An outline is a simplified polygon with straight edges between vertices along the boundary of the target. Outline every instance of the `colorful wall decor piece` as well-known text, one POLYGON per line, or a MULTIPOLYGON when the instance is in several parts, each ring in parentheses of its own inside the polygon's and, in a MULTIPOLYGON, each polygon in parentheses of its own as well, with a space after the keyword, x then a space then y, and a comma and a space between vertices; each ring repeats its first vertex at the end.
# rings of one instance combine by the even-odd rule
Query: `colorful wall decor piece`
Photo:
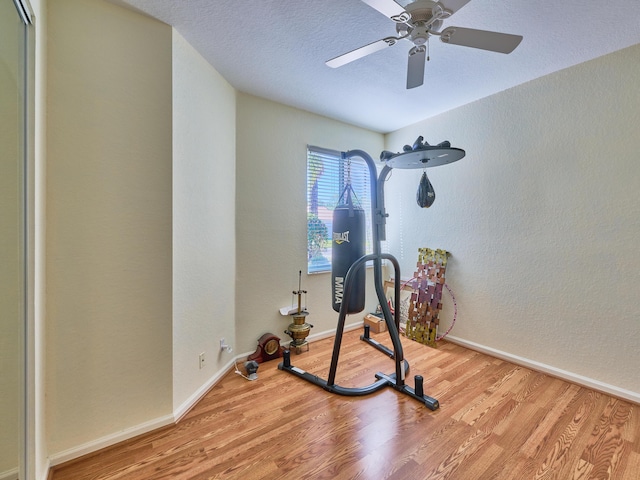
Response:
POLYGON ((417 267, 412 279, 406 282, 413 290, 410 299, 405 331, 405 335, 409 338, 416 341, 433 347, 437 346, 436 342, 437 330, 439 319, 438 315, 442 308, 442 293, 445 282, 445 271, 449 252, 439 249, 419 248, 417 267))

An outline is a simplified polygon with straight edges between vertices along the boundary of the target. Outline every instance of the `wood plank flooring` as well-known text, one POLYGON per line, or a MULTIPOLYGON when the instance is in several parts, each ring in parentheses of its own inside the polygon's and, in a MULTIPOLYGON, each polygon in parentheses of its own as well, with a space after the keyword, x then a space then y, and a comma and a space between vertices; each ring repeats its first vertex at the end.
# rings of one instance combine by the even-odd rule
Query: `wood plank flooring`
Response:
MULTIPOLYGON (((179 479, 349 479, 375 480, 386 479, 483 479, 609 479, 640 480, 640 406, 599 393, 444 341, 437 350, 403 338, 405 357, 412 365, 406 382, 413 387, 413 375, 423 375, 425 393, 440 400, 440 409, 432 412, 413 399, 390 388, 365 397, 346 397, 333 394, 277 368, 278 360, 260 364, 257 381, 248 381, 230 371, 176 426, 167 427, 51 469, 50 480, 179 479)), ((347 332, 343 341, 336 383, 342 386, 362 386, 373 383, 375 372, 394 373, 393 361, 359 339, 360 331, 347 332)), ((309 353, 292 354, 292 365, 327 378, 334 339, 326 339, 311 344, 309 353)), ((391 347, 387 333, 371 336, 391 347)))

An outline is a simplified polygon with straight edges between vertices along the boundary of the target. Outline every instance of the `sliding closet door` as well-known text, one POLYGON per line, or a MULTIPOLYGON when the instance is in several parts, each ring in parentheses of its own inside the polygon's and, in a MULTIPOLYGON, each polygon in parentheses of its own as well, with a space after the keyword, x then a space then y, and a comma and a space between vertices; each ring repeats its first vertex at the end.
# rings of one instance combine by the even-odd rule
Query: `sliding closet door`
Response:
POLYGON ((24 146, 25 116, 24 79, 25 57, 25 32, 26 26, 18 12, 13 0, 0 0, 0 480, 11 480, 21 478, 20 471, 24 463, 24 412, 23 407, 25 399, 24 382, 25 360, 24 344, 25 326, 25 191, 24 187, 25 171, 25 150, 24 146))

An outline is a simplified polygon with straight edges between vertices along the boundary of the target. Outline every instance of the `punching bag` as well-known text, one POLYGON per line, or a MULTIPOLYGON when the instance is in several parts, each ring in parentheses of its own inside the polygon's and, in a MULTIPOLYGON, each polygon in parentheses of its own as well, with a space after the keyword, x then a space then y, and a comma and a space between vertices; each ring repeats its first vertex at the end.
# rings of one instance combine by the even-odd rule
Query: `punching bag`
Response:
MULTIPOLYGON (((332 303, 334 311, 339 312, 343 301, 344 283, 347 273, 352 264, 366 254, 366 223, 364 209, 354 205, 351 196, 351 185, 347 185, 333 213, 332 242, 332 303), (346 194, 345 203, 340 203, 346 194)), ((347 314, 360 313, 365 307, 366 265, 362 264, 352 280, 347 309, 347 314)))
POLYGON ((428 208, 434 203, 435 199, 435 192, 432 185, 427 176, 425 171, 423 173, 416 196, 416 200, 418 204, 421 208, 428 208))

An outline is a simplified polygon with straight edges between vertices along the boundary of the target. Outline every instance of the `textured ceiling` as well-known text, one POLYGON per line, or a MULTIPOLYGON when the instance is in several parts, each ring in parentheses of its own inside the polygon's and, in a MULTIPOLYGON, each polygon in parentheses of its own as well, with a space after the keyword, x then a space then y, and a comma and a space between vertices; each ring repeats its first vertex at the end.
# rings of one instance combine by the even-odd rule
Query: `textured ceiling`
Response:
POLYGON ((424 86, 406 91, 407 56, 411 43, 404 41, 337 69, 326 67, 326 60, 382 38, 396 35, 394 22, 359 0, 111 0, 116 3, 129 5, 174 27, 232 85, 238 90, 370 129, 385 133, 539 77, 626 47, 640 43, 640 5, 637 0, 513 0, 473 0, 444 22, 443 27, 458 26, 522 35, 524 39, 515 51, 508 55, 442 43, 436 36, 430 40, 430 60, 426 65, 424 86))

